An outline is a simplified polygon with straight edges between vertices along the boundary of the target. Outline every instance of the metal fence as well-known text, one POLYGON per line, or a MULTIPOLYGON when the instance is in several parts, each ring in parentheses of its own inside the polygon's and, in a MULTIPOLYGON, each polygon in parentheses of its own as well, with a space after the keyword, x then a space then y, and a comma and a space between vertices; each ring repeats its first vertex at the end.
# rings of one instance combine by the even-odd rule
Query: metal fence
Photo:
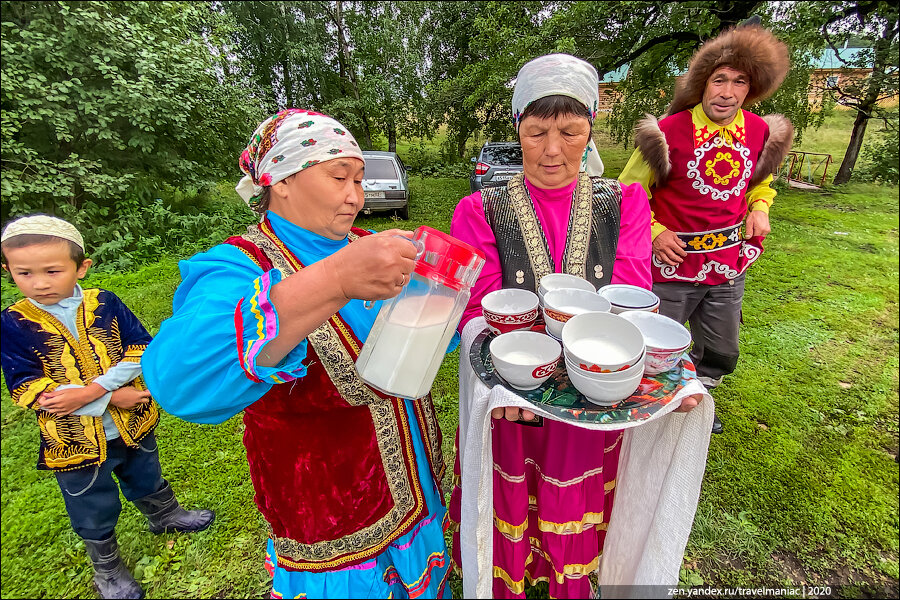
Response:
POLYGON ((785 177, 789 182, 797 182, 818 187, 823 186, 827 175, 827 171, 832 161, 832 156, 828 154, 797 151, 791 151, 785 159, 775 177, 785 177))

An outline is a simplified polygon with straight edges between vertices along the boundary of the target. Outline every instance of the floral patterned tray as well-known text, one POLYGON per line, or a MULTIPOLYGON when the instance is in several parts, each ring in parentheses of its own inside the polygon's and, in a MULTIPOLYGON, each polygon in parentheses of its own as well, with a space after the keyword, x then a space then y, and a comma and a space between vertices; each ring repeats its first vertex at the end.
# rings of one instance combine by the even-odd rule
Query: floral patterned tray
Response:
POLYGON ((488 387, 499 385, 563 420, 609 425, 647 420, 670 403, 689 378, 695 378, 695 367, 685 354, 676 367, 669 371, 650 377, 644 377, 635 393, 629 398, 610 406, 601 406, 588 401, 570 382, 562 358, 554 373, 539 388, 529 391, 518 390, 508 385, 494 369, 488 345, 497 336, 486 329, 475 338, 470 351, 470 362, 475 372, 488 387))

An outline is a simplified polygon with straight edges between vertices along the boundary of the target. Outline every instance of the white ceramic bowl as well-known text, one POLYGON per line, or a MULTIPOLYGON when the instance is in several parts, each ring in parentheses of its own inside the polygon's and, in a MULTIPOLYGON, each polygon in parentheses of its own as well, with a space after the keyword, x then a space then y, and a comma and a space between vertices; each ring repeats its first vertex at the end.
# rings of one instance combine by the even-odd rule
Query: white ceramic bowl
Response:
POLYGON ((653 352, 648 351, 644 361, 644 370, 645 374, 651 376, 671 370, 677 365, 685 351, 653 352))
POLYGON ((574 316, 565 323, 562 332, 562 341, 567 355, 575 364, 584 365, 586 370, 605 372, 613 372, 631 367, 643 355, 645 348, 644 338, 637 326, 615 314, 598 312, 590 312, 574 316))
POLYGON ((675 320, 656 313, 639 311, 623 311, 619 316, 635 324, 641 331, 644 336, 647 353, 645 360, 645 374, 654 375, 670 370, 676 366, 680 359, 691 343, 691 336, 689 330, 675 320))
POLYGON ((610 303, 606 299, 591 291, 571 288, 562 288, 549 291, 545 294, 543 302, 543 311, 544 319, 548 333, 557 339, 561 338, 563 325, 574 315, 589 312, 610 312, 610 303))
POLYGON ((544 334, 530 331, 514 331, 497 336, 490 344, 489 348, 494 366, 499 375, 514 388, 521 390, 533 390, 540 386, 554 371, 561 355, 561 347, 559 342, 544 334))
POLYGON ((481 302, 483 315, 491 331, 496 334, 501 334, 520 329, 529 329, 537 319, 539 301, 537 295, 529 290, 511 288, 507 289, 496 290, 485 295, 481 302))
POLYGON ((606 298, 611 304, 611 312, 615 314, 632 310, 657 312, 659 305, 659 298, 652 292, 643 288, 636 286, 624 284, 611 284, 602 287, 598 290, 598 294, 606 298))
POLYGON ((585 365, 579 363, 571 358, 569 354, 564 351, 565 365, 568 371, 577 370, 583 375, 589 378, 599 381, 618 381, 630 377, 639 372, 644 374, 645 368, 645 357, 646 353, 642 353, 635 361, 633 365, 618 371, 612 372, 604 372, 597 370, 592 370, 585 365))
POLYGON ((563 273, 551 273, 540 278, 538 290, 538 295, 543 306, 543 298, 547 292, 558 289, 579 289, 594 292, 596 293, 596 288, 588 281, 580 277, 563 273))
POLYGON ((587 399, 596 404, 607 406, 621 401, 631 396, 639 386, 644 374, 640 370, 629 377, 616 381, 599 381, 589 377, 577 369, 569 369, 568 374, 570 381, 587 399))

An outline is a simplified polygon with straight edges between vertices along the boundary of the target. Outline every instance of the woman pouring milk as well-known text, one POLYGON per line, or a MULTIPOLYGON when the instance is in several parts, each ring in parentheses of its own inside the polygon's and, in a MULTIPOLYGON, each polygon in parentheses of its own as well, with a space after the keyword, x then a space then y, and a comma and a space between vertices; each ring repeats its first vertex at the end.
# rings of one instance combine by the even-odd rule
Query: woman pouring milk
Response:
POLYGON ((375 234, 352 227, 363 202, 364 157, 349 130, 330 117, 307 110, 287 109, 261 123, 239 161, 245 176, 236 190, 263 219, 245 233, 179 264, 183 281, 174 295, 173 316, 164 322, 142 361, 147 382, 160 404, 171 414, 199 423, 219 423, 244 410, 244 439, 257 506, 268 523, 267 565, 274 574, 272 597, 448 597, 446 549, 441 528, 445 513, 439 481, 442 474, 441 437, 430 396, 412 401, 378 392, 361 381, 353 365, 378 313, 363 304, 396 296, 409 280, 417 250, 404 231, 393 230, 375 234))

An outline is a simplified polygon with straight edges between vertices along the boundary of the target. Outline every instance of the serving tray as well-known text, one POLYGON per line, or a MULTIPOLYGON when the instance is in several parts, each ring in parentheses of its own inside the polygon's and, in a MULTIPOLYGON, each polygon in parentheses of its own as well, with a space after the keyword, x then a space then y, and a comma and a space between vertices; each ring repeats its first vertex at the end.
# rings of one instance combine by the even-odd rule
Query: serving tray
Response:
POLYGON ((497 336, 485 328, 475 339, 469 351, 471 366, 482 382, 491 387, 499 385, 564 421, 612 425, 645 421, 650 419, 673 401, 676 395, 684 386, 688 379, 695 378, 695 368, 686 353, 672 370, 652 376, 645 376, 632 396, 611 406, 602 406, 593 403, 586 398, 571 384, 562 357, 554 373, 537 389, 528 391, 518 390, 512 387, 495 371, 489 349, 490 342, 497 336))

